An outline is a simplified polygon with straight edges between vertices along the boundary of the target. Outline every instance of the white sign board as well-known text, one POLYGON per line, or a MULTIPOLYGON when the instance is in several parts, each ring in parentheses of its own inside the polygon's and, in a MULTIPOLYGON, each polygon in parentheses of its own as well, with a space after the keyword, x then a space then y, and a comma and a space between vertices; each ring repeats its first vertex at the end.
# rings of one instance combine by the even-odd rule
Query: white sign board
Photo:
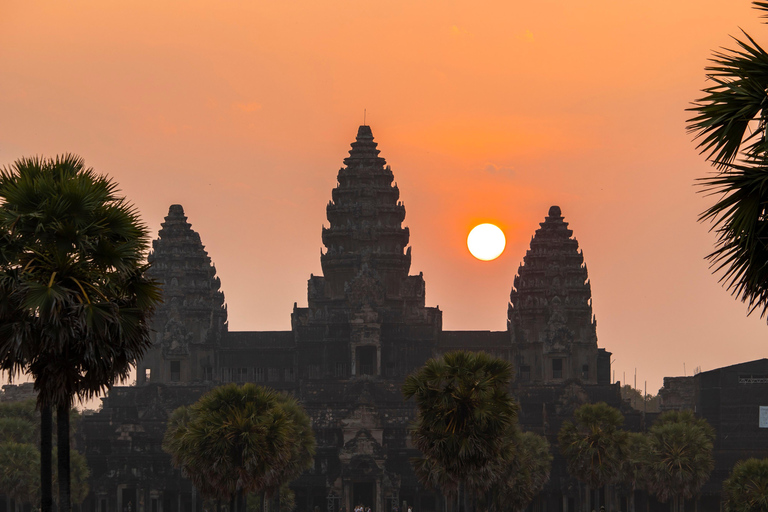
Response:
POLYGON ((768 428, 768 406, 760 406, 759 409, 759 428, 768 428))

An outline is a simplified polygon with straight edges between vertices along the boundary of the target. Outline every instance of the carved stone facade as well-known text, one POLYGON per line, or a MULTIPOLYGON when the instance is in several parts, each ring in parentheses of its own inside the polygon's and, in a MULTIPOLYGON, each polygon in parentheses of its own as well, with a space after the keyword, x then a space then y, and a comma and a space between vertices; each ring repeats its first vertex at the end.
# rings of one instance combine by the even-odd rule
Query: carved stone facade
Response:
POLYGON ((564 382, 570 379, 577 379, 586 384, 610 384, 610 354, 597 347, 596 321, 592 313, 591 289, 582 253, 558 206, 552 206, 547 217, 536 232, 515 278, 508 313, 508 325, 519 384, 539 384, 564 382))
POLYGON ((154 346, 138 368, 137 381, 139 385, 149 382, 184 383, 213 380, 216 353, 215 348, 219 346, 227 330, 227 313, 220 281, 198 234, 190 227, 181 205, 172 205, 153 245, 153 250, 149 256, 152 277, 162 284, 164 301, 157 311, 153 320, 154 346))
MULTIPOLYGON (((442 497, 419 487, 408 459, 417 454, 410 445, 408 427, 416 415, 413 402, 404 402, 400 390, 404 378, 434 356, 455 349, 481 350, 516 362, 523 428, 545 434, 553 444, 560 424, 581 402, 598 399, 621 407, 618 387, 602 377, 610 374, 609 353, 598 349, 589 282, 578 245, 557 207, 553 207, 535 235, 513 284, 508 331, 442 331, 442 311, 425 305, 425 283, 422 275, 410 275, 409 229, 402 224, 406 214, 391 170, 379 153, 369 126, 361 126, 326 209, 329 226, 323 229, 322 276, 309 276, 307 308, 293 307, 290 332, 228 332, 223 295, 213 265, 179 204, 170 208, 151 255, 152 273, 163 285, 165 300, 155 319, 156 343, 139 366, 137 387, 115 389, 104 401, 103 410, 87 419, 84 426, 88 459, 96 469, 85 512, 123 512, 128 499, 138 504, 134 512, 189 512, 202 510, 192 488, 170 465, 170 458, 159 449, 166 419, 175 407, 187 404, 215 385, 230 382, 255 382, 297 395, 312 418, 318 446, 314 467, 293 483, 298 510, 350 511, 361 502, 379 512, 390 512, 395 504, 412 503, 415 512, 443 511, 442 497)), ((542 498, 543 502, 563 503, 563 475, 555 470, 552 486, 542 498)))

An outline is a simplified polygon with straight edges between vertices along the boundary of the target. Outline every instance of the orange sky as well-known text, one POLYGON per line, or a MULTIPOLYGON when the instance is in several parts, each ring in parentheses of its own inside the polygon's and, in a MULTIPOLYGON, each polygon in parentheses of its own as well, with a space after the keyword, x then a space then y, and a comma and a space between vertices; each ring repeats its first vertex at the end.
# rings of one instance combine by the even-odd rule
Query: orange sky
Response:
POLYGON ((155 233, 171 203, 181 203, 217 266, 229 307, 230 330, 288 330, 293 302, 305 305, 308 274, 320 274, 321 225, 338 170, 367 108, 367 120, 401 190, 413 248, 412 274, 425 273, 428 304, 443 309, 445 329, 505 329, 507 304, 514 275, 535 229, 553 204, 560 205, 584 252, 591 279, 600 346, 612 351, 617 379, 634 375, 654 393, 664 377, 689 373, 766 356, 767 326, 721 288, 703 258, 715 239, 695 218, 708 204, 692 184, 710 170, 685 131, 686 109, 705 84, 703 70, 712 49, 729 45, 741 27, 768 45, 766 30, 746 0, 440 1, 229 1, 33 2, 5 0, 0 5, 0 166, 22 156, 76 152, 97 170, 115 178, 155 233), (463 244, 470 227, 485 220, 504 228, 509 247, 496 262, 480 262, 471 257, 463 244))

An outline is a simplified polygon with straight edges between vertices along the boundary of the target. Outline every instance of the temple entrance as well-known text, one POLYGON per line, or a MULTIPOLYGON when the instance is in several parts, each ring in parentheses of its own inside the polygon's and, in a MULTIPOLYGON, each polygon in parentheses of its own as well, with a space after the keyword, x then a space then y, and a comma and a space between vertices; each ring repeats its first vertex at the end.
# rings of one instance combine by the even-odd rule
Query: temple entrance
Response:
POLYGON ((361 504, 365 507, 375 508, 375 482, 353 482, 353 508, 360 504, 361 504))
POLYGON ((357 348, 356 356, 358 368, 358 375, 375 375, 377 368, 377 349, 373 346, 361 346, 357 348))
POLYGON ((122 491, 122 512, 137 512, 137 494, 136 489, 132 488, 123 488, 122 491))

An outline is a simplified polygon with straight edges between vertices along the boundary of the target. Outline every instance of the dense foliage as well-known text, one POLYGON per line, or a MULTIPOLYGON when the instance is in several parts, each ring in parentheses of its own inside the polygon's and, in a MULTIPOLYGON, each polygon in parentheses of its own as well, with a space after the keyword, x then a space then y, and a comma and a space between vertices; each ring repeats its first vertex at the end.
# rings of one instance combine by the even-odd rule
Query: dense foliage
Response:
MULTIPOLYGON (((40 505, 40 452, 39 448, 40 430, 40 416, 37 412, 34 399, 29 401, 0 403, 0 493, 9 497, 22 504, 40 505)), ((70 458, 71 482, 71 503, 81 504, 89 493, 88 478, 90 473, 84 456, 77 451, 73 451, 70 458)), ((78 424, 79 414, 73 410, 70 414, 70 423, 74 425, 78 424)))
POLYGON ((291 481, 312 465, 315 448, 315 442, 308 415, 293 397, 271 389, 251 384, 238 385, 233 383, 216 388, 202 397, 195 404, 175 410, 168 424, 162 448, 171 454, 174 465, 181 468, 205 498, 229 500, 233 509, 240 512, 245 510, 244 496, 250 493, 274 493, 284 484, 291 481))
POLYGON ((515 436, 514 443, 514 456, 500 477, 487 494, 486 502, 490 510, 517 512, 522 512, 543 489, 549 479, 552 457, 549 444, 545 438, 531 432, 524 432, 515 436))
POLYGON ((662 503, 672 499, 673 512, 677 512, 683 500, 694 496, 708 479, 714 467, 713 451, 714 431, 704 419, 696 418, 690 410, 684 411, 668 411, 659 417, 649 431, 649 448, 647 464, 647 474, 649 490, 655 494, 662 503))
MULTIPOLYGON (((588 486, 588 489, 597 489, 619 480, 627 446, 627 433, 621 429, 624 419, 619 411, 602 402, 595 404, 584 404, 575 410, 573 422, 568 421, 564 422, 558 435, 560 450, 566 459, 569 473, 588 486)), ((598 503, 594 508, 600 508, 598 503)))
POLYGON ((750 458, 736 463, 729 478, 724 481, 723 488, 724 508, 726 512, 760 512, 768 510, 768 459, 762 459, 750 458))
MULTIPOLYGON (((517 405, 508 391, 513 374, 511 366, 508 362, 481 352, 456 351, 428 361, 420 370, 406 378, 403 389, 405 399, 414 398, 418 409, 417 418, 412 427, 411 434, 414 445, 423 455, 412 460, 417 477, 425 487, 441 490, 460 502, 463 494, 465 508, 481 496, 491 505, 496 502, 484 494, 496 484, 499 491, 506 484, 527 486, 520 498, 520 502, 536 494, 529 489, 535 489, 548 478, 549 470, 548 465, 536 468, 514 466, 516 454, 524 455, 529 450, 537 453, 542 446, 534 437, 520 435, 517 424, 517 405)), ((506 487, 507 492, 516 492, 506 487)))

